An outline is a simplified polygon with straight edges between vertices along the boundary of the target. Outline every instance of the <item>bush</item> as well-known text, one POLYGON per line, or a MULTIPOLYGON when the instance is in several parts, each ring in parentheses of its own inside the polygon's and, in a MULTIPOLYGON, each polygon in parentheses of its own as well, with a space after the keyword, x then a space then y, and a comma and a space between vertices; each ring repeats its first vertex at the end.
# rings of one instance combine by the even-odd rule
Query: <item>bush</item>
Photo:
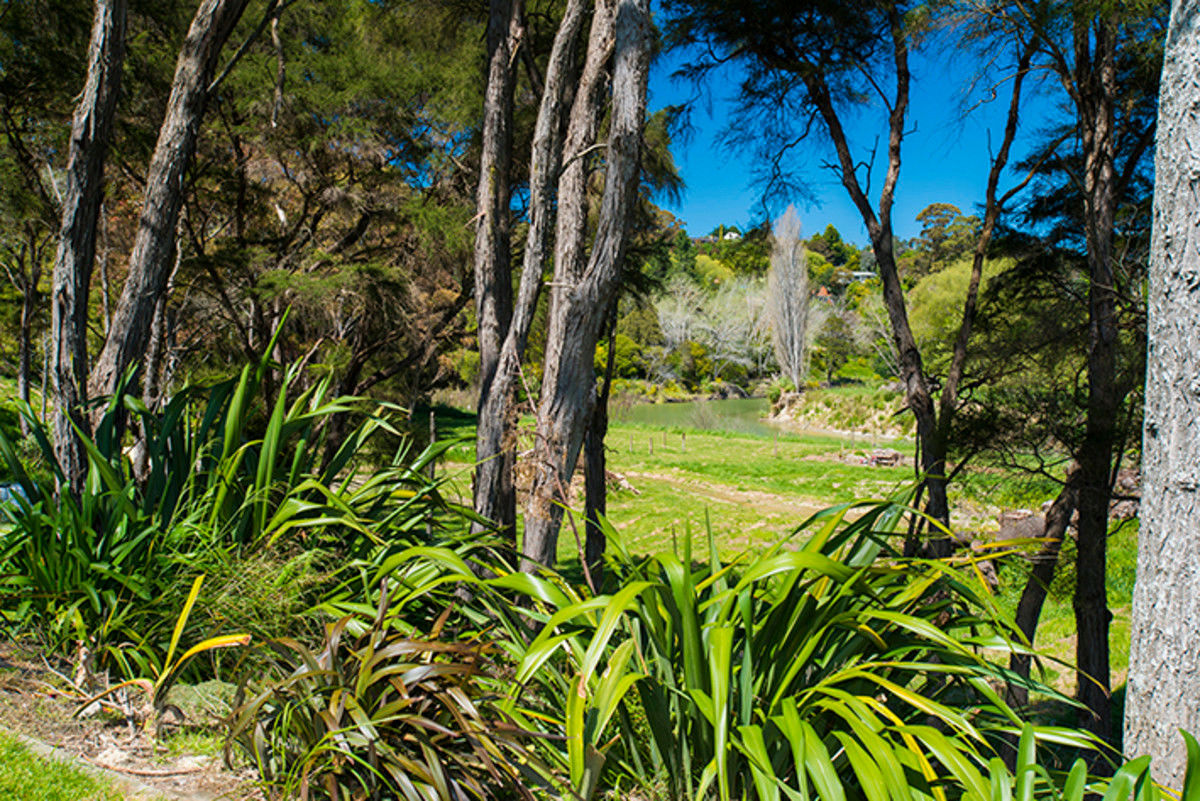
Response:
POLYGON ((266 681, 233 715, 231 739, 252 758, 265 785, 289 798, 300 791, 303 797, 333 801, 385 797, 461 799, 467 797, 533 797, 525 785, 540 774, 547 786, 553 774, 539 765, 527 746, 528 737, 487 688, 495 681, 494 647, 481 641, 451 642, 416 638, 392 630, 385 590, 376 614, 358 634, 362 620, 349 615, 328 626, 321 645, 313 651, 294 639, 274 641, 266 681))
MULTIPOLYGON (((471 587, 472 605, 444 615, 463 639, 488 638, 506 655, 512 675, 493 687, 506 698, 500 708, 536 737, 543 761, 559 771, 583 800, 605 789, 621 794, 665 787, 667 798, 779 798, 814 789, 825 798, 874 794, 880 783, 935 795, 945 786, 976 788, 1001 733, 1020 731, 1020 721, 988 682, 1005 680, 1006 671, 980 656, 983 648, 1002 654, 1014 631, 988 613, 989 603, 962 581, 955 564, 900 560, 886 542, 906 512, 899 506, 886 504, 830 509, 801 528, 808 541, 796 551, 784 542, 759 558, 747 555, 727 566, 719 563, 711 534, 709 562, 696 566, 691 551, 644 560, 623 551, 617 531, 606 527, 611 549, 604 574, 612 593, 594 594, 551 572, 535 577, 492 566, 492 578, 480 579, 463 555, 441 549, 410 549, 380 572, 403 588, 395 596, 427 603, 465 585, 471 587)), ((1080 747, 1088 745, 1086 736, 1059 734, 1080 747)))
MULTIPOLYGON (((425 474, 425 464, 452 443, 447 441, 409 461, 405 450, 367 476, 358 474, 356 454, 376 431, 393 429, 382 415, 370 414, 340 442, 326 440, 330 417, 360 408, 353 398, 327 399, 328 379, 301 391, 294 387, 299 374, 288 371, 269 409, 255 407, 266 365, 245 368, 239 377, 207 388, 193 387, 181 391, 156 415, 128 396, 110 403, 94 438, 84 438, 89 466, 86 483, 79 499, 28 472, 9 439, 0 432, 0 455, 31 500, 12 515, 12 527, 0 545, 0 614, 11 630, 36 637, 49 652, 75 656, 80 667, 103 672, 114 667, 127 677, 139 672, 126 657, 140 649, 161 651, 172 629, 174 602, 202 565, 231 560, 300 539, 304 549, 327 548, 355 557, 404 542, 412 544, 446 506, 425 474), (132 425, 144 432, 145 463, 137 471, 115 434, 119 403, 133 410, 132 425)), ((45 429, 26 408, 36 438, 60 485, 66 485, 45 429)))

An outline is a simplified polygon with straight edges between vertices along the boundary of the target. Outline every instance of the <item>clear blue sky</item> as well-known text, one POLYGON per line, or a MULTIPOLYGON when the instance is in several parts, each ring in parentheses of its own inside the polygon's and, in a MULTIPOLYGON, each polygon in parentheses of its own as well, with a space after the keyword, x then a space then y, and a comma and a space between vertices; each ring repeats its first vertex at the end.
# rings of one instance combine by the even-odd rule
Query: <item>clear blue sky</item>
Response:
MULTIPOLYGON (((895 235, 906 238, 920 232, 915 216, 932 202, 950 202, 967 214, 978 213, 984 199, 989 164, 989 131, 993 150, 1000 145, 1008 100, 1008 84, 1000 88, 997 100, 976 108, 963 118, 963 96, 975 64, 970 57, 948 56, 912 58, 912 99, 893 216, 895 235)), ((660 199, 659 204, 680 218, 693 236, 705 234, 721 223, 744 226, 763 218, 759 189, 751 185, 752 153, 729 153, 715 141, 727 122, 736 88, 736 76, 728 75, 706 94, 707 101, 696 105, 691 116, 693 131, 687 141, 674 143, 672 151, 686 185, 680 204, 660 199)), ((800 198, 795 201, 807 234, 818 233, 831 222, 846 239, 864 246, 869 243, 864 226, 839 179, 821 163, 832 158, 831 147, 817 137, 794 152, 794 158, 811 163, 800 171, 816 199, 808 206, 800 198)), ((670 77, 682 59, 669 55, 656 63, 650 77, 650 109, 688 101, 696 90, 670 77)), ((886 167, 886 130, 882 114, 863 115, 845 123, 859 158, 865 158, 876 136, 880 136, 880 152, 876 159, 876 173, 886 167)), ((1031 98, 1021 133, 1032 134, 1052 108, 1051 99, 1044 94, 1031 98)), ((877 202, 881 173, 872 180, 872 203, 877 202)), ((1013 157, 1022 156, 1020 138, 1013 157)), ((1011 162, 1007 185, 1013 184, 1011 168, 1011 162)))

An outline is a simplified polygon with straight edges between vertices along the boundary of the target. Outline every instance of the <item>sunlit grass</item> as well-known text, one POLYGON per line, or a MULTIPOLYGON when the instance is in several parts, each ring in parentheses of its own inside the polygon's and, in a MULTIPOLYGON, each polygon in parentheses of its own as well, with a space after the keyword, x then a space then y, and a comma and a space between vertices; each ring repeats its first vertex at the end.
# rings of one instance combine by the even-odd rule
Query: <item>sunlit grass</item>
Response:
POLYGON ((27 801, 120 801, 124 798, 111 784, 64 763, 37 756, 16 740, 0 731, 0 798, 27 801))

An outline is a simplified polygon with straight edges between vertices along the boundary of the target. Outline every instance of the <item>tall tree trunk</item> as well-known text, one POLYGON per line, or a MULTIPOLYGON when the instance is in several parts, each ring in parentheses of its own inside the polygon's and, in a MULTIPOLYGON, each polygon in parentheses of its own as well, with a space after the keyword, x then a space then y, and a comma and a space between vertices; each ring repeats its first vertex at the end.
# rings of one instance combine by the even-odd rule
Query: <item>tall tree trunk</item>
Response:
POLYGON ((516 381, 540 291, 554 216, 555 183, 562 165, 562 126, 565 113, 565 101, 574 72, 574 53, 587 6, 585 0, 569 0, 555 38, 545 76, 543 93, 532 141, 529 190, 529 224, 515 309, 504 336, 493 378, 481 390, 477 428, 476 454, 478 463, 474 484, 475 510, 485 518, 502 523, 502 529, 515 549, 516 497, 512 479, 516 445, 516 381))
MULTIPOLYGON (((1069 468, 1066 482, 1045 516, 1045 526, 1042 536, 1044 543, 1041 549, 1033 556, 1031 572, 1019 600, 1015 618, 1015 622, 1030 644, 1034 643, 1041 612, 1055 573, 1062 542, 1077 504, 1080 475, 1076 464, 1069 468)), ((1031 656, 1015 653, 1010 659, 1010 669, 1027 680, 1030 676, 1031 656)), ((1009 694, 1014 704, 1023 707, 1028 704, 1028 692, 1025 687, 1013 686, 1009 694)))
POLYGON ((178 56, 170 98, 149 168, 141 215, 129 261, 129 272, 104 345, 90 378, 90 392, 97 394, 114 394, 126 370, 144 356, 156 304, 165 291, 173 261, 177 224, 184 194, 185 174, 194 152, 209 88, 222 49, 244 11, 249 0, 201 0, 178 56))
POLYGON ((603 381, 588 426, 584 444, 585 484, 585 526, 586 530, 585 557, 589 575, 595 588, 601 587, 603 579, 603 556, 606 549, 606 537, 600 523, 600 518, 607 514, 607 479, 605 441, 608 425, 608 404, 615 365, 615 343, 617 304, 615 299, 610 313, 607 337, 608 346, 603 381))
POLYGON ((1089 272, 1088 391, 1085 439, 1076 458, 1080 467, 1080 483, 1076 595, 1074 605, 1077 633, 1076 663, 1078 668, 1077 697, 1084 707, 1081 724, 1106 742, 1113 741, 1109 667, 1109 614, 1106 591, 1106 552, 1116 418, 1121 402, 1116 377, 1117 321, 1112 244, 1117 194, 1115 184, 1114 104, 1117 91, 1115 61, 1116 22, 1110 17, 1101 19, 1092 31, 1090 14, 1076 20, 1075 40, 1078 128, 1083 154, 1084 221, 1089 272))
POLYGON ((87 402, 87 327, 89 287, 95 252, 97 219, 103 191, 103 174, 119 90, 121 69, 125 50, 126 0, 97 0, 89 48, 87 80, 73 119, 67 166, 61 229, 53 273, 52 302, 53 391, 55 396, 54 433, 56 456, 71 492, 80 493, 86 470, 86 454, 74 427, 89 431, 85 407, 87 402))
POLYGON ((619 0, 614 9, 614 56, 611 123, 607 147, 607 172, 595 239, 587 265, 576 281, 565 282, 571 262, 557 259, 538 420, 535 450, 535 476, 527 507, 521 566, 525 571, 554 564, 566 490, 578 457, 587 423, 595 403, 594 360, 596 344, 617 289, 626 240, 628 218, 638 184, 641 136, 645 113, 650 37, 649 0, 619 0))
POLYGON ((1155 779, 1169 787, 1181 789, 1187 760, 1179 730, 1200 734, 1200 652, 1195 632, 1200 621, 1200 470, 1200 402, 1195 391, 1200 379, 1197 356, 1200 351, 1200 242, 1194 234, 1199 211, 1194 176, 1200 173, 1200 152, 1191 139, 1200 110, 1200 96, 1194 80, 1200 69, 1200 1, 1177 0, 1173 3, 1166 42, 1158 118, 1154 207, 1148 301, 1148 356, 1142 465, 1143 470, 1137 574, 1132 603, 1131 646, 1124 720, 1124 748, 1129 755, 1152 754, 1155 779))
MULTIPOLYGON (((890 34, 896 86, 888 121, 887 168, 876 211, 858 178, 858 168, 829 87, 818 71, 803 75, 809 95, 829 134, 837 154, 837 166, 842 181, 866 226, 876 259, 899 366, 900 378, 905 387, 907 406, 915 418, 920 468, 927 496, 926 511, 932 518, 948 526, 949 518, 945 472, 947 442, 939 429, 936 409, 920 353, 909 323, 896 262, 891 214, 901 162, 901 148, 909 103, 911 75, 908 63, 908 35, 900 10, 891 9, 890 34)), ((930 556, 949 555, 953 542, 947 537, 936 537, 924 550, 930 556)))
POLYGON ((481 516, 493 522, 506 538, 515 539, 516 509, 512 478, 516 452, 502 444, 504 421, 491 418, 485 406, 491 396, 503 341, 511 321, 512 310, 509 175, 511 162, 513 99, 516 77, 516 51, 521 45, 523 0, 491 0, 487 34, 489 66, 485 96, 474 258, 476 312, 480 358, 480 378, 474 508, 481 516))

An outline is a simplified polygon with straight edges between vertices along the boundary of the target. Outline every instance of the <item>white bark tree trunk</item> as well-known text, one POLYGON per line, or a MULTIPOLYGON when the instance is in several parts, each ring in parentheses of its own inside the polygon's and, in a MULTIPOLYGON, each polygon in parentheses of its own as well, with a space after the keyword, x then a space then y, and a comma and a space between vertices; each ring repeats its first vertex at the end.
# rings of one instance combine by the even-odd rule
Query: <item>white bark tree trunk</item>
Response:
MULTIPOLYGON (((523 571, 554 563, 566 489, 570 482, 596 398, 594 384, 595 347, 617 288, 625 246, 629 211, 637 189, 649 59, 650 24, 648 0, 620 0, 615 5, 611 125, 606 150, 607 172, 594 244, 582 270, 582 236, 576 249, 564 254, 564 222, 574 223, 574 217, 564 219, 571 196, 560 180, 559 254, 557 258, 541 397, 538 411, 535 477, 527 507, 521 565, 523 571)), ((563 182, 568 180, 573 163, 564 170, 563 182)), ((566 153, 574 153, 569 132, 566 153)))
POLYGON ((794 391, 803 391, 805 378, 805 348, 807 332, 808 290, 808 258, 800 237, 801 225, 794 207, 789 206, 786 212, 774 223, 772 233, 773 242, 768 279, 769 292, 768 301, 774 347, 778 363, 785 376, 792 379, 794 391))
POLYGON ((1143 491, 1137 574, 1132 607, 1131 649, 1125 710, 1124 747, 1128 755, 1152 754, 1155 779, 1176 790, 1181 787, 1187 758, 1178 728, 1200 734, 1200 531, 1200 269, 1200 204, 1195 193, 1200 167, 1200 145, 1194 144, 1200 127, 1200 92, 1195 81, 1200 72, 1200 0, 1176 0, 1173 4, 1165 49, 1157 130, 1156 174, 1148 307, 1148 353, 1143 454, 1143 491))

